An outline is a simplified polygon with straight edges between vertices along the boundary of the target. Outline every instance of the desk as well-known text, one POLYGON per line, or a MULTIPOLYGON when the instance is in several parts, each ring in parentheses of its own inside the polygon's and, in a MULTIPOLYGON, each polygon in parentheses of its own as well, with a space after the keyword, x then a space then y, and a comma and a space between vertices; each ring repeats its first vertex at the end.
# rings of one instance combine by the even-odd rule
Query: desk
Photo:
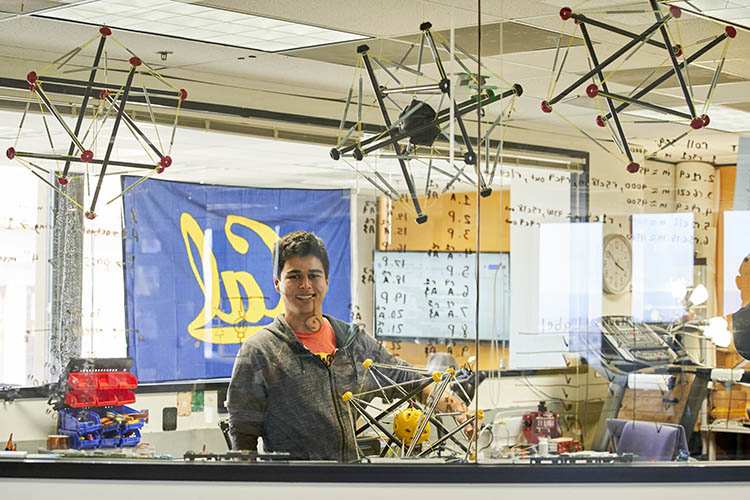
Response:
POLYGON ((750 424, 744 425, 738 421, 730 420, 715 420, 706 427, 706 440, 708 452, 707 457, 709 461, 716 460, 716 445, 713 433, 725 433, 746 434, 750 434, 750 424))
POLYGON ((362 500, 381 500, 385 498, 428 498, 432 500, 453 500, 464 497, 495 498, 500 495, 519 500, 536 500, 543 498, 594 500, 605 498, 609 500, 663 500, 665 495, 686 500, 726 497, 745 498, 750 484, 750 462, 714 463, 705 462, 577 465, 436 465, 340 464, 318 463, 237 463, 113 460, 22 460, 0 459, 0 486, 5 498, 54 498, 58 500, 78 500, 84 495, 91 498, 105 498, 126 490, 129 498, 183 500, 187 498, 241 500, 251 497, 274 499, 303 498, 310 500, 328 500, 332 498, 356 498, 362 500))

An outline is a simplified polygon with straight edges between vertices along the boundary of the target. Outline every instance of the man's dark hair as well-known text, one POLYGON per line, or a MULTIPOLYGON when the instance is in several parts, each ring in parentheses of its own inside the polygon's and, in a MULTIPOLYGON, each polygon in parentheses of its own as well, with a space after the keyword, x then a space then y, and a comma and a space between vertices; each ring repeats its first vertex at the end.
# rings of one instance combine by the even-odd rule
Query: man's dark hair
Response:
POLYGON ((274 276, 278 278, 287 260, 294 257, 304 257, 311 255, 318 258, 322 263, 325 276, 328 279, 330 264, 325 244, 322 239, 313 233, 298 230, 287 234, 280 239, 276 244, 273 252, 274 272, 274 276))

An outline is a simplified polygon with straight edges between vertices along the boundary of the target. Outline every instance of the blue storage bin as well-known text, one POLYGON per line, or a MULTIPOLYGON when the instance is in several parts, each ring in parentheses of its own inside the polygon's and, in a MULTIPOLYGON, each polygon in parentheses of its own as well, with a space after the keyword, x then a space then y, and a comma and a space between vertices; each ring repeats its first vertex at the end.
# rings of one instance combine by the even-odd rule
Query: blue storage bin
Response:
POLYGON ((77 433, 77 432, 65 429, 58 429, 59 434, 66 435, 69 437, 68 442, 69 447, 77 450, 98 448, 100 444, 100 434, 97 432, 82 434, 77 433))
POLYGON ((99 415, 95 412, 87 410, 69 409, 62 409, 60 412, 60 421, 62 429, 75 432, 80 435, 88 434, 100 430, 101 426, 99 415))
POLYGON ((115 433, 109 433, 101 435, 100 444, 100 448, 116 448, 122 446, 122 439, 120 434, 117 432, 115 433))
MULTIPOLYGON (((142 428, 145 422, 141 419, 136 421, 124 423, 118 423, 115 428, 112 424, 110 424, 102 428, 105 432, 109 430, 113 431, 117 429, 123 434, 130 431, 142 428)), ((121 415, 126 415, 134 413, 141 413, 137 410, 126 406, 111 406, 113 407, 101 408, 97 408, 95 409, 98 413, 100 417, 106 417, 108 412, 110 412, 121 415)))
POLYGON ((129 447, 136 446, 140 442, 141 436, 139 430, 135 429, 136 430, 129 431, 127 434, 123 433, 122 438, 121 447, 129 447))

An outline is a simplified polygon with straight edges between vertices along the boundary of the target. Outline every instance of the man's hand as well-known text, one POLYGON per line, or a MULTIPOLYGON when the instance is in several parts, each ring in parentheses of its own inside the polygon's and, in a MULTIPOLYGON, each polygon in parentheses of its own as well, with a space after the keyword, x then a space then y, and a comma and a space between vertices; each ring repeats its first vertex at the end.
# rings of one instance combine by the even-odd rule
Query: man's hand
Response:
MULTIPOLYGON (((437 406, 438 410, 445 413, 452 413, 457 412, 461 414, 455 417, 458 424, 462 424, 471 418, 473 414, 465 404, 459 399, 451 394, 444 393, 437 406)), ((473 422, 462 429, 467 438, 472 439, 476 424, 477 423, 473 422)))
MULTIPOLYGON (((440 413, 460 413, 460 415, 454 416, 458 424, 462 424, 472 417, 473 413, 469 409, 460 399, 445 391, 435 407, 440 413)), ((475 421, 465 427, 463 431, 467 438, 472 439, 476 425, 475 421)), ((425 389, 423 394, 426 400, 432 392, 434 385, 433 383, 425 389)))

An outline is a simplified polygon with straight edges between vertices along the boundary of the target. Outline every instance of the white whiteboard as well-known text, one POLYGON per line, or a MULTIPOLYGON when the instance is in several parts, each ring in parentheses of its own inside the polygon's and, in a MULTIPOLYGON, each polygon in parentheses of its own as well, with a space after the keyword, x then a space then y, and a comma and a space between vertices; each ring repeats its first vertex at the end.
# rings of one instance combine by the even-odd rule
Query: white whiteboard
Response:
MULTIPOLYGON (((476 318, 476 255, 458 252, 389 252, 375 251, 374 262, 375 337, 381 339, 470 340, 475 339, 476 318)), ((479 340, 507 340, 509 331, 509 255, 505 253, 481 253, 480 258, 480 301, 479 340)))

